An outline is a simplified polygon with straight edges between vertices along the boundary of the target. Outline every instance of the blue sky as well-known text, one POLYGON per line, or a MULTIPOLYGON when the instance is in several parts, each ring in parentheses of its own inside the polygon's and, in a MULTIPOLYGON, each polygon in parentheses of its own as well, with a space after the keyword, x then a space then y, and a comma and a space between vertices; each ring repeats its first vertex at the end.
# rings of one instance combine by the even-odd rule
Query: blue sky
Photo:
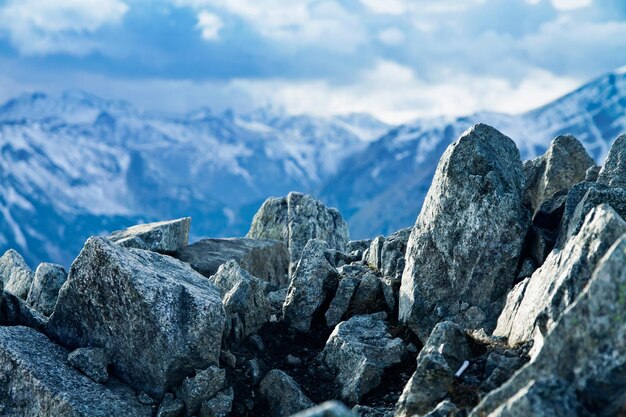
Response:
POLYGON ((145 0, 5 0, 0 2, 0 100, 34 90, 54 93, 68 89, 82 89, 105 97, 126 99, 145 108, 178 113, 204 106, 220 111, 230 107, 242 111, 269 104, 295 113, 330 114, 367 111, 393 123, 420 117, 465 114, 480 110, 519 112, 541 105, 598 75, 626 65, 626 1, 620 0, 145 0))

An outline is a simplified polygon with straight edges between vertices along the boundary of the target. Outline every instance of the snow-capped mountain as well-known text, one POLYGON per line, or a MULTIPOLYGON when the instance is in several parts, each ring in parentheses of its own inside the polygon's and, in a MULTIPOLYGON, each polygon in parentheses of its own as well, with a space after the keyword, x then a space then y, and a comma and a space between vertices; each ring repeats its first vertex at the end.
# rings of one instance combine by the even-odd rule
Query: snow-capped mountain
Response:
POLYGON ((0 108, 0 252, 12 246, 22 253, 32 265, 44 260, 69 264, 89 235, 101 234, 142 221, 188 216, 194 217, 192 231, 197 236, 241 235, 246 231, 252 216, 264 199, 271 195, 282 195, 292 190, 311 192, 319 188, 325 179, 336 172, 343 159, 365 147, 369 141, 385 132, 388 126, 368 116, 326 118, 288 115, 264 109, 250 114, 237 115, 232 112, 219 114, 203 109, 184 115, 166 115, 144 112, 125 102, 105 100, 82 92, 69 92, 56 97, 39 93, 17 97, 0 108))
POLYGON ((523 159, 533 158, 543 153, 555 136, 566 133, 574 134, 599 163, 603 160, 613 140, 621 133, 626 132, 626 71, 620 70, 598 78, 567 95, 537 109, 518 115, 491 113, 478 113, 467 117, 421 120, 395 128, 360 152, 354 154, 342 163, 342 168, 328 180, 321 193, 326 202, 336 206, 348 218, 352 238, 362 238, 389 233, 414 223, 432 179, 438 160, 448 145, 469 127, 478 122, 486 123, 495 127, 513 139, 517 144, 523 159))

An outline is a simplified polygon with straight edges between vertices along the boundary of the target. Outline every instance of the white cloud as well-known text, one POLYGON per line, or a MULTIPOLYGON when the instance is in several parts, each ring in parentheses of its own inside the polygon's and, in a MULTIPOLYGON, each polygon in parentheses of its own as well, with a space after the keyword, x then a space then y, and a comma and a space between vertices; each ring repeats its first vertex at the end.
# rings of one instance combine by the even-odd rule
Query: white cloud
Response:
POLYGON ((222 20, 216 15, 205 10, 198 13, 198 21, 197 26, 201 31, 201 35, 203 39, 211 41, 219 39, 219 33, 223 26, 222 20))
POLYGON ((388 45, 399 45, 405 41, 405 35, 400 29, 396 28, 388 28, 378 33, 378 39, 382 42, 388 45))
POLYGON ((9 36, 11 43, 24 55, 43 55, 51 53, 67 53, 81 55, 86 54, 98 48, 98 43, 85 35, 95 32, 106 24, 119 23, 128 10, 128 6, 121 0, 10 0, 0 8, 0 30, 9 36))
POLYGON ((398 15, 406 12, 407 6, 403 0, 361 0, 362 5, 363 4, 375 13, 383 14, 387 14, 398 15))
POLYGON ((556 9, 565 11, 569 10, 573 10, 590 6, 593 2, 593 0, 551 0, 552 4, 556 9))

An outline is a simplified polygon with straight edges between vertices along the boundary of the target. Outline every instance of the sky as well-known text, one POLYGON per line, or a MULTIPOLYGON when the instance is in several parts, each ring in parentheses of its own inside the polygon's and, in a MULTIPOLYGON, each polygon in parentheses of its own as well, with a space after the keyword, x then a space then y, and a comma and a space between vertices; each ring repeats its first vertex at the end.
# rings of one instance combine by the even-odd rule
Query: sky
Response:
POLYGON ((240 113, 268 105, 292 113, 323 115, 367 112, 393 124, 423 117, 454 116, 485 110, 518 113, 540 106, 593 78, 626 65, 626 0, 161 0, 0 0, 0 102, 33 90, 54 94, 67 90, 84 90, 107 98, 124 99, 146 109, 179 113, 205 106, 219 112, 231 107, 240 113))

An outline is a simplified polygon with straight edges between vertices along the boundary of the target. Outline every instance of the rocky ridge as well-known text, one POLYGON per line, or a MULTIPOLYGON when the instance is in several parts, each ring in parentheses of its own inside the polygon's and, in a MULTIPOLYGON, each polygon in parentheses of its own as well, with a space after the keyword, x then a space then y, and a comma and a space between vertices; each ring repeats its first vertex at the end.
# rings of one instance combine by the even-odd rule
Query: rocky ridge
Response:
POLYGON ((576 137, 558 136, 543 156, 523 164, 514 141, 491 127, 480 123, 462 134, 444 153, 415 226, 369 240, 349 241, 347 226, 339 212, 300 192, 266 200, 255 216, 246 238, 206 239, 189 245, 190 218, 140 225, 102 237, 90 237, 67 273, 60 265, 43 263, 33 272, 20 255, 11 249, 0 260, 0 414, 8 416, 40 415, 45 416, 297 417, 536 416, 619 416, 626 412, 626 318, 626 188, 626 139, 616 140, 603 167, 596 167, 576 137))

